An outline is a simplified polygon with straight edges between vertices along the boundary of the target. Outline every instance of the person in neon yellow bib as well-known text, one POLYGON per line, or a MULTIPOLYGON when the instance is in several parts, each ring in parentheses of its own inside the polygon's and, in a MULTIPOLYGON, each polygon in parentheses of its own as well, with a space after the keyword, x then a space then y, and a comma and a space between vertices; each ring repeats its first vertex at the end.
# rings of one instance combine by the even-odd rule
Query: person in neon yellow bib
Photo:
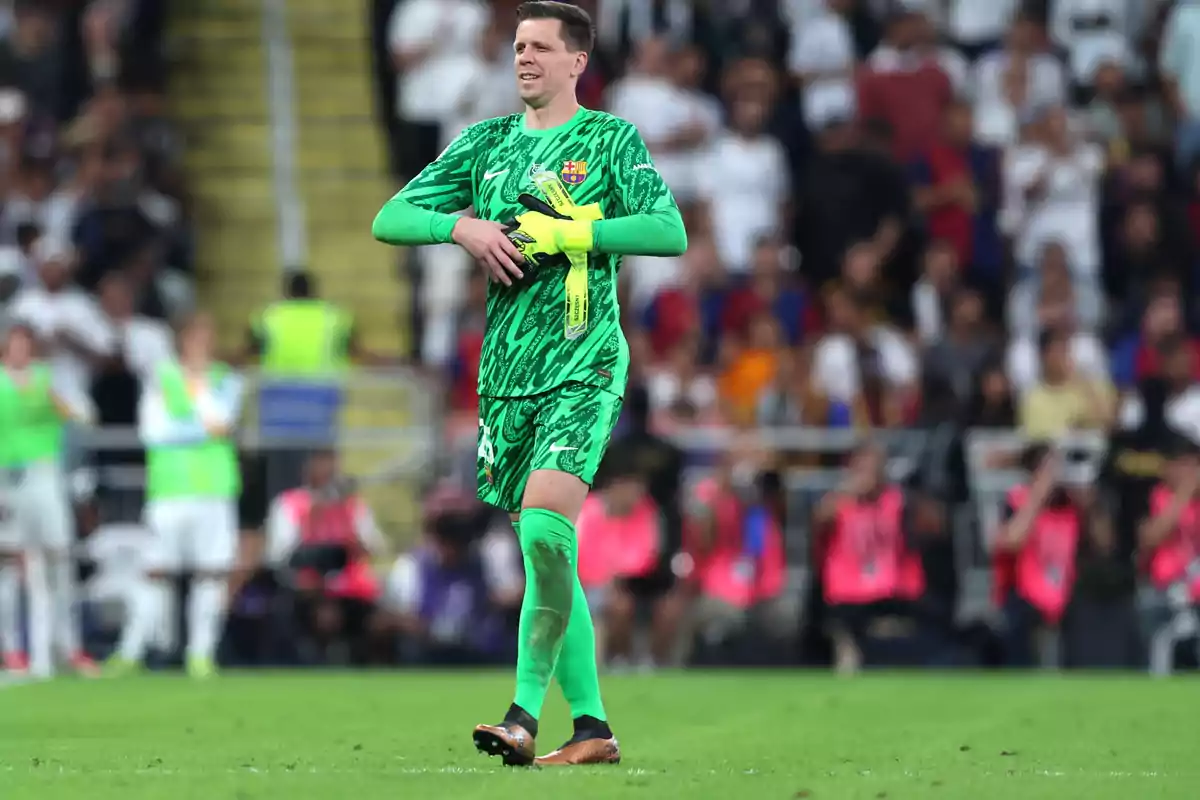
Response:
POLYGON ((56 646, 60 656, 81 674, 93 674, 96 666, 82 650, 75 615, 75 584, 71 548, 74 542, 74 525, 62 463, 65 422, 90 422, 93 416, 88 400, 71 397, 69 402, 55 383, 50 367, 36 360, 36 341, 32 330, 20 325, 11 328, 5 338, 0 376, 0 643, 3 647, 5 669, 18 674, 30 670, 29 654, 19 640, 20 560, 26 561, 30 645, 36 673, 47 674, 52 670, 52 649, 56 646), (29 563, 33 557, 45 566, 35 571, 29 563))
POLYGON ((130 613, 110 669, 121 672, 139 664, 160 615, 161 586, 153 585, 186 570, 193 574, 187 609, 186 663, 189 674, 202 679, 215 673, 215 653, 223 623, 229 574, 235 564, 238 543, 237 502, 241 486, 234 429, 240 415, 244 382, 227 366, 213 360, 215 326, 207 315, 196 315, 179 331, 179 361, 163 361, 144 383, 138 412, 139 432, 146 451, 146 523, 157 541, 146 563, 148 579, 131 592, 130 613))

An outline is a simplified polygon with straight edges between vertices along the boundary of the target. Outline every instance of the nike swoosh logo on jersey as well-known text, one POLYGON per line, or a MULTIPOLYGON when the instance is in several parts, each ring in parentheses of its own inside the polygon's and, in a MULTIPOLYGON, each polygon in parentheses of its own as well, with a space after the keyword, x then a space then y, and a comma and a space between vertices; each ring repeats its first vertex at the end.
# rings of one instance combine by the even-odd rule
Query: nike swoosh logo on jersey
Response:
POLYGON ((558 444, 549 446, 549 452, 554 453, 568 451, 574 451, 579 449, 576 447, 571 447, 556 445, 558 444))
POLYGON ((509 169, 499 170, 501 171, 489 172, 485 172, 483 179, 488 180, 501 176, 509 172, 509 169))

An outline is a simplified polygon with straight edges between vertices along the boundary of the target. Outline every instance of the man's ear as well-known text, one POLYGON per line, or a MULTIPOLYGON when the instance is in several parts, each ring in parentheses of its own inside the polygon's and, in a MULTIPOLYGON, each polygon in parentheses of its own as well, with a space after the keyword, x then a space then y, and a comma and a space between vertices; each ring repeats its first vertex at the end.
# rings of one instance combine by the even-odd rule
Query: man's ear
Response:
POLYGON ((589 56, 587 52, 581 51, 576 56, 575 68, 573 72, 573 77, 578 77, 583 74, 587 67, 589 60, 589 56))

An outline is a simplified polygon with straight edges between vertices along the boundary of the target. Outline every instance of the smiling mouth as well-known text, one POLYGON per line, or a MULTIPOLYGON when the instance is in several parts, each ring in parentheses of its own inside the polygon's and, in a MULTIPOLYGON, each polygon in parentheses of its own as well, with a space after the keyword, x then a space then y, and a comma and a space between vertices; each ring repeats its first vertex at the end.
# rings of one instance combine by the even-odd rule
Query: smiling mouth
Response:
POLYGON ((540 77, 540 75, 529 73, 522 72, 518 74, 518 78, 523 81, 531 81, 536 79, 540 77))

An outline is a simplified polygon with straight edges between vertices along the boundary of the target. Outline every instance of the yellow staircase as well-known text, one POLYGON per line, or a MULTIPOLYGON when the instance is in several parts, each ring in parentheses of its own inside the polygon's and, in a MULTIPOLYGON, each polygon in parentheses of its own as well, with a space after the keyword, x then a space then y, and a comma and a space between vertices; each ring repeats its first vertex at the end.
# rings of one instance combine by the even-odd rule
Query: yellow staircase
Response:
POLYGON ((223 352, 241 348, 251 312, 278 295, 280 269, 276 230, 277 216, 272 182, 270 109, 266 89, 266 56, 263 44, 261 0, 204 0, 173 5, 169 44, 176 55, 169 95, 173 116, 185 134, 186 146, 185 164, 196 233, 196 262, 198 291, 202 306, 217 315, 223 352))
MULTIPOLYGON (((286 11, 293 57, 295 106, 298 127, 297 180, 306 215, 308 266, 317 279, 322 295, 354 311, 363 345, 376 353, 399 355, 409 333, 407 286, 398 273, 396 251, 374 242, 370 234, 371 222, 382 203, 396 191, 387 169, 382 128, 375 116, 369 41, 369 3, 325 0, 288 0, 286 11)), ((378 380, 356 387, 347 403, 346 426, 352 441, 361 441, 368 431, 382 431, 429 423, 420 386, 412 382, 378 380)), ((408 482, 387 482, 367 491, 377 514, 393 533, 408 531, 415 512, 413 488, 408 482)), ((343 446, 343 457, 348 473, 371 474, 408 452, 408 446, 394 441, 343 446)))
POLYGON ((406 302, 396 272, 396 252, 378 244, 370 237, 370 225, 382 202, 395 192, 386 164, 382 131, 374 113, 369 36, 369 3, 320 0, 288 0, 287 15, 293 52, 296 114, 299 127, 297 162, 300 193, 305 203, 310 267, 317 277, 324 295, 354 310, 366 347, 392 355, 400 352, 406 302))

